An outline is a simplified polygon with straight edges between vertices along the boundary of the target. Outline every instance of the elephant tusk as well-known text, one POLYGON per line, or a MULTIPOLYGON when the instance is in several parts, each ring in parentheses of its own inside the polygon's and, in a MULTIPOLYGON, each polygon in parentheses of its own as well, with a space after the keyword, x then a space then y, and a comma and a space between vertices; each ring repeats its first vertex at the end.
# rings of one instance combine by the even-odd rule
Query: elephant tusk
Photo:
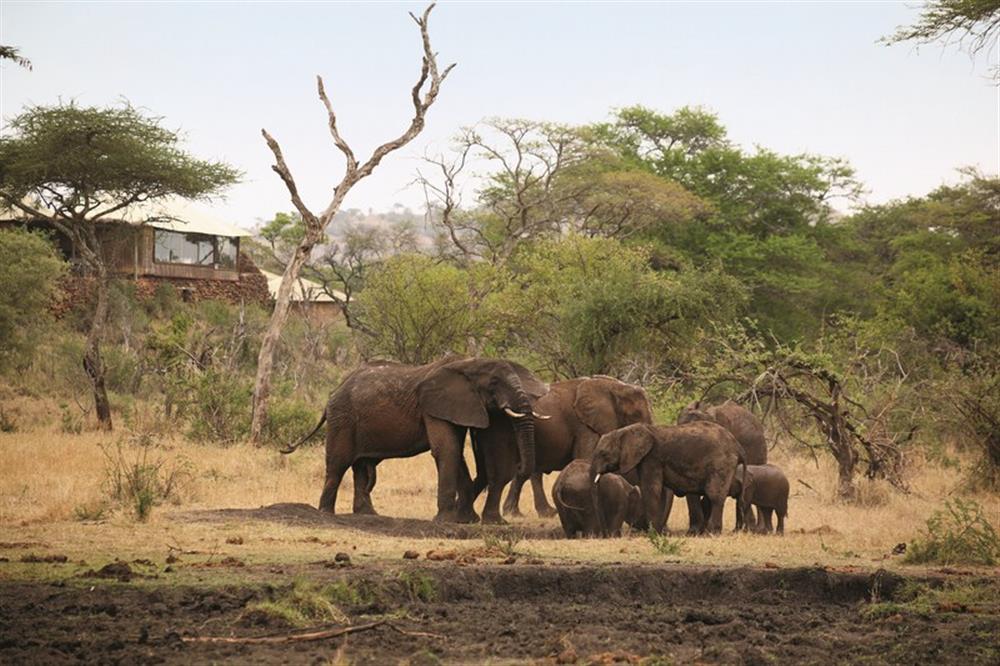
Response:
POLYGON ((551 415, 545 415, 532 411, 533 416, 538 419, 542 420, 546 420, 551 419, 551 415))
POLYGON ((504 407, 504 412, 513 418, 523 418, 528 414, 520 413, 514 411, 508 407, 504 407))
POLYGON ((596 474, 593 481, 594 484, 597 484, 601 476, 600 472, 599 474, 596 474))

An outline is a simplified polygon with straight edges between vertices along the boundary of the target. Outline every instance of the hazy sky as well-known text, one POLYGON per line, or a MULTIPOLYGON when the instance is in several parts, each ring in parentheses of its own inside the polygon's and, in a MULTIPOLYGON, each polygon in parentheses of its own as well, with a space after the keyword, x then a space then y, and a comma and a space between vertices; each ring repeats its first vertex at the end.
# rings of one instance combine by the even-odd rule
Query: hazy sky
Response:
MULTIPOLYGON (((440 3, 430 18, 432 41, 442 63, 457 62, 422 133, 410 146, 392 156, 350 194, 346 207, 386 209, 397 203, 420 208, 423 194, 409 185, 423 153, 443 150, 458 128, 493 115, 578 123, 605 120, 611 108, 639 103, 666 112, 683 105, 702 105, 718 113, 733 140, 748 147, 758 144, 787 154, 806 151, 849 158, 870 191, 870 202, 924 193, 943 183, 957 181, 956 168, 973 164, 989 172, 1000 171, 1000 92, 985 78, 988 64, 949 47, 882 46, 875 41, 918 16, 915 2, 830 2, 606 3, 440 3)), ((292 207, 282 183, 270 169, 272 158, 259 132, 263 126, 278 139, 309 206, 322 210, 342 172, 342 159, 327 134, 324 109, 316 97, 314 75, 321 74, 339 115, 341 131, 359 155, 402 131, 412 112, 408 95, 419 70, 419 34, 407 11, 420 12, 421 3, 37 2, 0 1, 0 44, 17 46, 35 64, 32 72, 7 62, 0 66, 0 111, 6 120, 28 104, 49 104, 74 99, 84 105, 109 105, 125 98, 185 132, 188 149, 199 156, 226 160, 247 172, 244 182, 229 191, 225 215, 245 226, 292 207)))

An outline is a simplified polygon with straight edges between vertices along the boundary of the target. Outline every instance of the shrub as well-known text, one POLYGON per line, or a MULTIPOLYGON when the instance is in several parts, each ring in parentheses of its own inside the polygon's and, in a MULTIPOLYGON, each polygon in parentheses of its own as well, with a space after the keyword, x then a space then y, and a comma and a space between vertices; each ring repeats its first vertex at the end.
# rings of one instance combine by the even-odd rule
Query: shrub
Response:
POLYGON ((294 582, 292 586, 280 592, 270 600, 248 604, 243 617, 249 619, 257 614, 279 619, 290 625, 300 627, 330 622, 347 623, 349 618, 340 609, 331 602, 325 590, 300 578, 294 582))
POLYGON ((16 229, 0 231, 0 369, 22 369, 29 365, 49 320, 49 310, 59 279, 65 271, 66 265, 59 257, 52 243, 42 234, 16 229))
POLYGON ((1000 538, 983 514, 981 506, 973 500, 965 501, 957 499, 953 502, 945 501, 945 510, 935 512, 927 521, 926 532, 911 543, 904 560, 908 563, 965 564, 995 565, 1000 558, 1000 538))
POLYGON ((187 394, 184 407, 190 423, 189 436, 196 441, 210 441, 222 443, 232 443, 245 438, 249 429, 252 389, 248 380, 237 375, 214 369, 210 369, 190 377, 187 381, 187 394))
POLYGON ((172 461, 150 455, 151 446, 144 441, 136 445, 120 438, 112 445, 102 445, 101 450, 105 457, 105 489, 111 499, 131 511, 139 521, 147 520, 154 506, 161 504, 165 500, 178 498, 179 487, 191 476, 191 464, 183 459, 172 461))
POLYGON ((265 425, 263 440, 270 444, 289 445, 312 430, 318 420, 320 411, 311 408, 303 402, 292 399, 275 400, 269 409, 267 421, 265 425))
POLYGON ((520 530, 513 528, 506 528, 501 530, 491 531, 487 531, 482 534, 482 538, 486 549, 492 551, 498 551, 507 556, 510 557, 518 554, 517 547, 524 537, 524 533, 520 530))
POLYGON ((647 537, 654 549, 659 553, 666 556, 672 556, 680 554, 684 545, 682 539, 674 539, 665 534, 659 534, 651 528, 647 533, 647 537))

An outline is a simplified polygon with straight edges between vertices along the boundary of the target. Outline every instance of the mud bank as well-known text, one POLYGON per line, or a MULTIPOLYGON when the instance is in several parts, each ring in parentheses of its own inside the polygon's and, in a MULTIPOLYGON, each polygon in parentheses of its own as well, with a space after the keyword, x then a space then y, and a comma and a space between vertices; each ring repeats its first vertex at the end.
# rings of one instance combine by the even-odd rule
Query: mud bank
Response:
POLYGON ((738 664, 793 663, 996 663, 999 654, 1000 602, 986 606, 935 608, 926 613, 902 611, 876 615, 866 611, 873 597, 886 604, 917 585, 934 588, 959 582, 993 589, 1000 600, 1000 583, 993 579, 949 576, 910 578, 885 572, 853 573, 820 569, 725 569, 679 566, 458 565, 448 561, 373 565, 336 569, 316 564, 277 574, 271 570, 246 568, 244 584, 226 587, 181 587, 144 579, 73 579, 53 584, 0 583, 0 661, 7 663, 204 663, 322 663, 339 656, 355 664, 514 663, 715 663, 738 664), (353 626, 385 620, 385 624, 346 636, 282 644, 198 643, 193 638, 281 636, 298 633, 279 618, 248 611, 248 605, 280 598, 296 579, 318 588, 333 585, 339 592, 334 600, 353 626))

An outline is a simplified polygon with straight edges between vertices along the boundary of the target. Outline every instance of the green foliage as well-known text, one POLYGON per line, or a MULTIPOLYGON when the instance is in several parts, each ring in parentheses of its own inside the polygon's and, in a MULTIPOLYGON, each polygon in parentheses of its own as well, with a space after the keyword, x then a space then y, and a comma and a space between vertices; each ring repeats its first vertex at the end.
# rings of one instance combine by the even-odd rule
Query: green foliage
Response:
POLYGON ((46 329, 53 325, 47 309, 53 304, 58 282, 66 268, 49 239, 43 235, 18 229, 0 230, 0 371, 13 369, 22 370, 30 364, 46 329))
POLYGON ((933 587, 926 584, 907 581, 892 596, 891 600, 883 600, 877 595, 873 595, 871 602, 861 608, 861 615, 866 619, 879 619, 896 615, 912 615, 929 619, 940 613, 958 612, 965 613, 987 608, 996 604, 995 589, 988 587, 976 586, 953 581, 945 582, 941 587, 933 587))
POLYGON ((182 405, 189 422, 188 436, 197 441, 208 441, 227 444, 245 439, 249 431, 249 425, 252 384, 249 377, 237 375, 217 369, 211 368, 193 375, 188 379, 182 405))
POLYGON ((969 564, 993 566, 1000 560, 1000 538, 983 513, 981 506, 973 500, 956 499, 945 503, 945 509, 937 511, 928 519, 925 533, 910 543, 904 561, 913 564, 969 564))
POLYGON ((723 319, 734 315, 742 304, 743 292, 735 281, 715 271, 658 272, 651 268, 648 250, 612 239, 571 236, 560 240, 539 242, 516 257, 511 267, 515 277, 500 296, 499 308, 505 328, 497 346, 511 341, 563 377, 613 372, 631 359, 649 352, 676 360, 686 347, 693 331, 711 317, 723 319))
POLYGON ((673 556, 678 555, 682 552, 684 545, 683 540, 669 537, 667 534, 660 534, 651 528, 647 531, 647 538, 654 549, 663 556, 673 556))
POLYGON ((321 410, 317 408, 311 408, 304 402, 291 398, 273 400, 270 406, 262 438, 263 442, 269 444, 278 444, 284 446, 289 444, 311 430, 314 426, 321 410))
POLYGON ((196 159, 178 148, 179 133, 160 127, 161 118, 148 117, 129 105, 119 108, 80 107, 71 102, 49 107, 31 106, 8 122, 9 131, 0 140, 0 162, 3 166, 0 181, 0 195, 7 203, 18 202, 30 195, 38 195, 45 188, 66 193, 66 209, 71 210, 83 209, 98 201, 109 205, 146 198, 154 199, 170 195, 192 198, 203 197, 237 181, 241 173, 226 164, 196 159))
POLYGON ((244 618, 251 619, 255 616, 260 615, 280 620, 292 626, 301 627, 333 622, 347 624, 349 620, 345 613, 332 603, 324 588, 303 579, 297 579, 291 586, 280 591, 269 600, 247 604, 244 614, 244 618))
POLYGON ((437 597, 437 591, 434 579, 427 574, 417 571, 403 571, 399 573, 398 578, 404 586, 411 601, 421 601, 427 603, 433 602, 437 597))
POLYGON ((370 356, 380 356, 408 363, 424 363, 451 352, 465 352, 470 338, 482 337, 487 322, 480 308, 484 295, 496 288, 496 274, 489 266, 479 265, 464 269, 417 254, 402 254, 389 259, 376 270, 359 296, 353 313, 367 333, 361 344, 370 356))

